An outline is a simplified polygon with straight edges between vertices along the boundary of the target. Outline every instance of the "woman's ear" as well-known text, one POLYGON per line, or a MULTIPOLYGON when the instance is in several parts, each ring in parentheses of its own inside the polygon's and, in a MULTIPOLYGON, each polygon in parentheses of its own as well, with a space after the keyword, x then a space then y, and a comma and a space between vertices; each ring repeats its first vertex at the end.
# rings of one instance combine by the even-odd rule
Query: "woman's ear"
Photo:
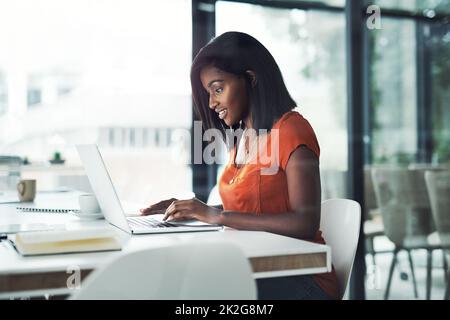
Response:
POLYGON ((251 82, 252 88, 256 86, 257 82, 256 76, 255 72, 251 70, 248 70, 247 69, 246 74, 250 80, 251 82))

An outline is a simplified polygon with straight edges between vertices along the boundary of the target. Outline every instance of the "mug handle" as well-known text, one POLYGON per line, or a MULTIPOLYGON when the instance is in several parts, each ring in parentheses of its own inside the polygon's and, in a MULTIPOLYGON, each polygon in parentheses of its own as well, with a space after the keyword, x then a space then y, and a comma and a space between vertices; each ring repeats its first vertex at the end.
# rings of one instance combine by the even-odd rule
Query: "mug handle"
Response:
POLYGON ((22 197, 25 193, 26 189, 26 184, 22 181, 17 184, 17 190, 22 197))

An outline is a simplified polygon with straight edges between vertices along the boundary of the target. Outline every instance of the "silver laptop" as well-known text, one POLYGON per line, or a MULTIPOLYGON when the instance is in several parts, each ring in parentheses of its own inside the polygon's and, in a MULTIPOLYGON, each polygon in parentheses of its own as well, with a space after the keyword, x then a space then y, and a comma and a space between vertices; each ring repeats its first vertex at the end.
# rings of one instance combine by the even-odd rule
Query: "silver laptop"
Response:
POLYGON ((178 222, 167 222, 162 220, 163 214, 147 216, 127 216, 123 209, 112 182, 97 145, 77 145, 77 150, 83 164, 92 188, 98 201, 103 214, 109 223, 129 233, 134 234, 162 233, 177 232, 215 231, 223 228, 223 226, 207 224, 197 220, 178 222))

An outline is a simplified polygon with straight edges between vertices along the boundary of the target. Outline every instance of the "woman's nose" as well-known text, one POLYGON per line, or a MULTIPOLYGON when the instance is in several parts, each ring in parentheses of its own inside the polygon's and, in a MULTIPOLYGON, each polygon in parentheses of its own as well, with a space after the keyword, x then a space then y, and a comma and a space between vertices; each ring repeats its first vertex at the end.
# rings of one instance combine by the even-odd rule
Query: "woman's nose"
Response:
POLYGON ((217 106, 218 105, 217 101, 216 101, 212 98, 210 97, 209 101, 209 105, 210 109, 214 110, 217 106))

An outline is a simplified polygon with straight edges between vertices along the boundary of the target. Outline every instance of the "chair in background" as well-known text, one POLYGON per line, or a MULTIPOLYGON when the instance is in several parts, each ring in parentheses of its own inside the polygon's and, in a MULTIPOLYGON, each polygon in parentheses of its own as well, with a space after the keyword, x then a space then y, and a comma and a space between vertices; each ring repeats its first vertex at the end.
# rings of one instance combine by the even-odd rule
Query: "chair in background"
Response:
MULTIPOLYGON (((376 253, 373 239, 379 236, 384 236, 384 230, 374 193, 372 180, 370 172, 370 167, 366 166, 364 169, 364 197, 365 201, 362 207, 362 213, 361 215, 364 219, 364 232, 366 244, 366 253, 372 257, 373 265, 377 264, 375 259, 376 253)), ((346 198, 346 185, 347 171, 334 169, 323 169, 320 173, 321 177, 322 195, 322 200, 342 198, 346 198)))
MULTIPOLYGON (((428 217, 431 232, 427 239, 430 247, 427 250, 427 271, 426 298, 430 299, 431 295, 432 281, 432 268, 433 252, 436 250, 442 250, 442 246, 436 227, 435 220, 432 213, 431 202, 427 188, 425 178, 426 171, 439 172, 443 171, 446 167, 444 165, 420 164, 413 164, 408 167, 410 175, 413 179, 413 198, 415 201, 414 205, 428 217)), ((447 271, 447 261, 443 253, 443 269, 447 271)))
POLYGON ((321 217, 320 228, 327 245, 331 246, 332 254, 332 262, 335 269, 339 285, 341 298, 345 296, 347 289, 352 268, 357 248, 360 229, 361 215, 361 208, 359 204, 353 200, 341 199, 331 199, 323 202, 321 206, 321 217))
MULTIPOLYGON (((431 203, 432 213, 436 226, 441 245, 443 246, 444 252, 444 262, 448 261, 446 257, 450 256, 450 171, 437 172, 427 171, 425 174, 426 185, 431 203)), ((448 300, 449 298, 450 275, 448 273, 448 266, 445 262, 444 266, 445 270, 446 288, 444 299, 448 300)))
POLYGON ((363 212, 362 216, 364 217, 364 230, 366 249, 366 254, 371 255, 372 259, 372 263, 375 267, 376 261, 375 257, 377 253, 375 249, 374 243, 374 239, 377 237, 384 236, 385 234, 381 216, 376 199, 372 178, 371 173, 371 166, 364 166, 364 201, 363 212))
POLYGON ((393 242, 395 246, 393 259, 390 267, 387 286, 386 285, 385 299, 388 299, 393 274, 397 261, 399 252, 403 250, 407 251, 412 277, 415 297, 418 297, 416 281, 413 262, 410 250, 423 249, 427 250, 428 257, 427 262, 427 281, 426 296, 429 300, 431 291, 431 283, 432 251, 441 248, 439 244, 430 244, 428 237, 435 230, 432 222, 431 209, 424 181, 423 171, 419 170, 410 170, 403 168, 381 167, 379 168, 372 168, 372 175, 377 201, 382 215, 385 233, 389 240, 393 242))
POLYGON ((82 284, 82 289, 73 295, 71 299, 89 300, 94 299, 134 299, 141 300, 146 299, 201 300, 220 300, 224 299, 241 300, 254 300, 257 296, 256 285, 249 262, 240 249, 231 243, 217 242, 201 243, 197 242, 181 244, 165 247, 152 248, 123 255, 98 270, 94 271, 82 284))
MULTIPOLYGON (((415 176, 416 176, 415 180, 418 184, 415 189, 420 203, 418 204, 422 207, 426 207, 431 213, 431 203, 429 195, 427 189, 425 179, 425 173, 429 171, 434 172, 440 172, 450 170, 450 166, 444 164, 434 165, 436 164, 418 163, 413 163, 408 166, 408 170, 416 172, 415 176)), ((433 228, 435 229, 435 233, 431 235, 430 239, 434 244, 439 242, 433 216, 430 215, 433 228)))
POLYGON ((450 168, 450 166, 447 164, 440 164, 420 163, 413 163, 409 165, 408 164, 408 169, 413 170, 435 171, 449 170, 450 168))

